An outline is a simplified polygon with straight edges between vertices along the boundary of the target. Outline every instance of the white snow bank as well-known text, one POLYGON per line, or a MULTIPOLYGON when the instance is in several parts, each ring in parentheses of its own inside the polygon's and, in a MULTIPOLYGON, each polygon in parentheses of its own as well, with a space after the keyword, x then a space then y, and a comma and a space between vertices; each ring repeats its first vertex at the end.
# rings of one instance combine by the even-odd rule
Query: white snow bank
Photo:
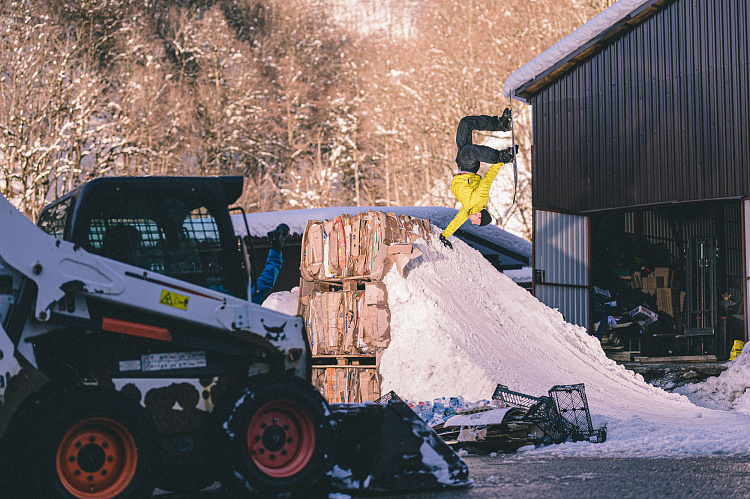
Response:
POLYGON ((619 0, 609 7, 532 59, 509 76, 504 85, 503 92, 506 97, 510 97, 510 92, 543 73, 590 41, 621 21, 650 0, 619 0))
POLYGON ((299 298, 299 288, 295 287, 290 291, 283 291, 270 294, 262 303, 262 307, 289 315, 297 315, 299 298))
POLYGON ((424 255, 409 264, 403 278, 393 271, 386 276, 391 314, 391 343, 382 356, 380 371, 383 377, 383 393, 393 390, 403 398, 414 401, 429 400, 439 397, 461 396, 468 401, 490 398, 497 383, 508 385, 510 389, 536 396, 545 395, 551 386, 584 382, 595 427, 608 423, 608 441, 602 444, 579 442, 537 449, 534 453, 609 456, 671 456, 721 454, 749 454, 750 439, 746 437, 750 416, 736 412, 724 412, 698 407, 682 395, 669 393, 644 382, 642 377, 606 358, 597 340, 580 327, 566 323, 558 312, 547 307, 495 269, 477 252, 458 239, 453 242, 454 250, 420 240, 415 244, 424 255))
POLYGON ((710 378, 700 383, 690 384, 679 387, 675 391, 686 396, 697 405, 714 409, 727 410, 733 410, 750 414, 750 366, 750 349, 746 345, 741 355, 731 362, 729 368, 718 376, 710 378))
MULTIPOLYGON (((600 444, 582 442, 554 445, 522 453, 526 456, 681 457, 694 455, 750 455, 750 415, 746 414, 750 401, 744 391, 750 379, 750 354, 740 356, 723 375, 694 386, 690 396, 699 401, 698 393, 715 402, 711 407, 736 409, 730 412, 696 406, 683 395, 666 392, 644 382, 642 377, 606 358, 597 340, 580 327, 566 323, 558 312, 547 307, 506 276, 498 272, 476 251, 458 239, 452 238, 454 250, 417 240, 416 246, 424 254, 407 265, 404 278, 392 270, 386 277, 391 315, 391 343, 382 356, 380 371, 383 376, 383 393, 392 390, 409 401, 425 401, 440 397, 462 397, 467 401, 489 400, 497 383, 508 385, 513 390, 536 396, 546 395, 548 389, 557 384, 584 383, 595 428, 607 423, 608 440, 600 444)), ((296 313, 298 292, 292 291, 271 294, 262 306, 292 314, 296 313)))

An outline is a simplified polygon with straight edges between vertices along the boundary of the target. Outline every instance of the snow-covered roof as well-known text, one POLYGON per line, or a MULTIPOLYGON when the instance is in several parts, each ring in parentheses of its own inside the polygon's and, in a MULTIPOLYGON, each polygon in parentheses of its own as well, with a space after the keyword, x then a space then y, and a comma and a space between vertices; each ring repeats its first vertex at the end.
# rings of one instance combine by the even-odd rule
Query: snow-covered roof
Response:
MULTIPOLYGON (((456 209, 445 207, 389 207, 377 206, 375 207, 334 207, 279 211, 247 214, 247 220, 251 235, 262 237, 275 228, 280 223, 286 223, 290 228, 291 233, 303 234, 304 230, 308 220, 328 220, 343 214, 354 214, 371 210, 391 212, 422 219, 429 219, 433 225, 444 229, 457 213, 456 209)), ((494 225, 489 225, 482 227, 475 226, 469 223, 464 223, 461 227, 461 231, 526 257, 531 261, 532 247, 531 243, 504 230, 494 225)), ((233 215, 232 218, 236 235, 245 235, 246 231, 240 215, 233 215)))
MULTIPOLYGON (((658 10, 657 5, 664 4, 663 0, 619 0, 612 5, 529 61, 509 76, 504 85, 503 90, 504 95, 508 97, 513 93, 516 99, 525 102, 529 95, 525 95, 523 90, 536 80, 548 75, 555 69, 562 66, 567 62, 573 67, 579 60, 589 56, 591 47, 608 40, 622 29, 639 22, 648 17, 658 10)), ((562 68, 562 72, 566 71, 571 68, 562 68)))

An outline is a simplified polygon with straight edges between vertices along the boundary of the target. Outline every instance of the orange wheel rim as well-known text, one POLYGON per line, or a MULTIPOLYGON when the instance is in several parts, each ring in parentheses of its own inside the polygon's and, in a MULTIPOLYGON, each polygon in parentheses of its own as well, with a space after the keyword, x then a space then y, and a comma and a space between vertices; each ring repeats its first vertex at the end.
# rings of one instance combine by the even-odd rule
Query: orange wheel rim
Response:
POLYGON ((250 458, 260 471, 271 477, 278 478, 286 478, 297 474, 311 461, 315 448, 315 432, 314 425, 309 415, 298 405, 292 402, 284 401, 274 401, 263 405, 253 417, 248 427, 247 440, 247 448, 250 458))
POLYGON ((81 499, 112 499, 125 490, 135 476, 138 460, 136 443, 128 429, 116 421, 108 418, 88 418, 78 422, 66 433, 59 444, 56 456, 57 475, 65 489, 75 497, 81 499))

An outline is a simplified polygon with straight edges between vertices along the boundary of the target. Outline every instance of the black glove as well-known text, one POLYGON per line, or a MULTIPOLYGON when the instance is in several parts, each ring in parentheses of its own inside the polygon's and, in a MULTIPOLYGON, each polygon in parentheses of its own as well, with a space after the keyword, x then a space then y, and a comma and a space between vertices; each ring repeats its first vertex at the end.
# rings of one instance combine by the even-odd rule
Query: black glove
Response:
POLYGON ((267 233, 272 249, 278 252, 281 252, 283 245, 284 239, 290 234, 290 229, 287 224, 283 224, 278 225, 276 229, 272 231, 267 233))
POLYGON ((511 129, 512 117, 511 112, 509 108, 505 108, 501 116, 497 117, 497 121, 499 129, 499 131, 508 131, 511 129))
POLYGON ((447 248, 452 249, 452 245, 445 236, 441 234, 439 237, 439 239, 447 248))
MULTIPOLYGON (((509 147, 499 152, 500 158, 500 163, 509 163, 513 161, 514 154, 513 151, 513 147, 509 147)), ((518 153, 518 146, 516 143, 515 148, 515 152, 518 153)))

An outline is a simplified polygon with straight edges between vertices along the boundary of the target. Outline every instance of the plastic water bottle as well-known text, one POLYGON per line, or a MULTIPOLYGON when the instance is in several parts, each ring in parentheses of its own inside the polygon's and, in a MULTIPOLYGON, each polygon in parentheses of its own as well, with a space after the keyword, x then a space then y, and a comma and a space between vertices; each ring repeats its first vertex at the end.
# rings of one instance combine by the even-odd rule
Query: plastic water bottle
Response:
POLYGON ((445 409, 444 400, 444 398, 435 398, 433 401, 433 412, 437 414, 443 414, 445 409))

